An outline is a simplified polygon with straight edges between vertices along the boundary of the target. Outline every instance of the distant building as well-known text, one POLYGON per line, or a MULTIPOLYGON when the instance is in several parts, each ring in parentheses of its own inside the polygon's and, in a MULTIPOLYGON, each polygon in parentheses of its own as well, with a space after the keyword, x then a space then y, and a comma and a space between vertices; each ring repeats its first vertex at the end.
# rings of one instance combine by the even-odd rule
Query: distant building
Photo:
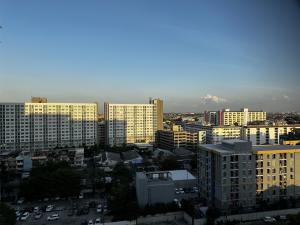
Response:
POLYGON ((97 123, 98 129, 98 141, 99 145, 104 146, 105 144, 105 137, 106 139, 105 135, 106 129, 105 125, 105 121, 102 121, 97 123))
MULTIPOLYGON (((156 143, 158 147, 163 149, 172 150, 179 148, 197 149, 199 142, 199 132, 192 132, 184 131, 180 125, 172 125, 170 130, 161 130, 157 132, 157 134, 156 143)), ((203 138, 202 135, 201 138, 203 138)))
POLYGON ((285 135, 286 135, 291 132, 295 129, 300 128, 300 124, 296 125, 284 125, 280 126, 266 125, 252 125, 244 126, 241 131, 241 138, 244 140, 250 141, 255 145, 265 145, 263 144, 272 145, 276 145, 280 144, 280 136, 285 135))
POLYGON ((239 126, 245 126, 249 123, 247 122, 262 121, 266 121, 266 112, 260 111, 249 111, 248 108, 244 108, 240 110, 242 111, 230 111, 230 109, 224 109, 220 111, 215 111, 205 112, 205 117, 204 115, 207 124, 218 126, 234 126, 232 125, 239 126))
POLYGON ((30 172, 32 168, 32 161, 31 157, 30 152, 22 152, 16 157, 15 161, 16 159, 16 170, 20 172, 30 172))
POLYGON ((71 162, 74 167, 85 167, 87 166, 85 162, 84 153, 84 148, 76 148, 78 149, 70 150, 69 151, 69 156, 71 156, 70 159, 71 162))
POLYGON ((134 165, 143 163, 143 158, 134 150, 129 150, 131 151, 122 152, 122 156, 123 158, 124 164, 132 164, 134 165))
POLYGON ((179 200, 186 198, 191 198, 197 196, 197 191, 196 187, 197 183, 197 179, 191 174, 186 170, 176 170, 172 171, 168 171, 146 172, 136 172, 136 188, 137 200, 140 207, 143 207, 147 205, 152 205, 158 203, 171 203, 175 198, 179 200))
POLYGON ((97 103, 48 103, 47 99, 39 98, 32 98, 33 102, 19 103, 0 103, 0 149, 11 150, 25 150, 36 151, 48 149, 52 149, 58 147, 76 147, 84 145, 90 146, 95 144, 97 141, 97 129, 96 125, 97 113, 97 103))
POLYGON ((158 99, 151 100, 149 104, 117 104, 105 103, 104 105, 106 128, 106 144, 110 146, 122 146, 123 144, 146 143, 153 143, 155 140, 155 136, 157 131, 163 128, 163 101, 158 99))
POLYGON ((139 152, 153 152, 153 146, 152 144, 142 143, 135 143, 134 145, 134 149, 139 152))
POLYGON ((109 152, 105 152, 101 154, 101 160, 98 164, 105 167, 113 167, 117 164, 121 162, 123 162, 119 153, 109 152))
POLYGON ((206 143, 211 144, 218 144, 222 142, 223 140, 232 139, 240 139, 241 137, 241 127, 235 126, 205 126, 202 128, 205 132, 206 130, 206 143))

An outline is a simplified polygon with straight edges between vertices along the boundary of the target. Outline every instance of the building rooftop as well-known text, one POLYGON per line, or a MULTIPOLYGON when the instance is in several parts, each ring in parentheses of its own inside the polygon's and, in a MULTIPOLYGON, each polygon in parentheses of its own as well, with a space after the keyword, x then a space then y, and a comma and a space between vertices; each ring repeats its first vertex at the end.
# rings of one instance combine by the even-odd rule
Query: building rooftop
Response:
POLYGON ((196 179, 189 171, 185 170, 173 170, 169 171, 171 175, 172 180, 176 181, 181 180, 192 180, 196 179))
POLYGON ((185 148, 178 148, 174 150, 175 155, 180 156, 185 156, 194 155, 195 153, 185 148))
POLYGON ((141 157, 136 151, 132 150, 124 152, 122 154, 124 160, 131 160, 139 158, 141 158, 141 157))
POLYGON ((299 127, 300 129, 300 124, 288 124, 286 125, 248 125, 243 127, 246 128, 259 128, 274 127, 299 127))
POLYGON ((270 150, 268 151, 275 150, 300 150, 300 146, 299 145, 294 146, 288 145, 255 145, 251 148, 255 151, 265 151, 270 150))

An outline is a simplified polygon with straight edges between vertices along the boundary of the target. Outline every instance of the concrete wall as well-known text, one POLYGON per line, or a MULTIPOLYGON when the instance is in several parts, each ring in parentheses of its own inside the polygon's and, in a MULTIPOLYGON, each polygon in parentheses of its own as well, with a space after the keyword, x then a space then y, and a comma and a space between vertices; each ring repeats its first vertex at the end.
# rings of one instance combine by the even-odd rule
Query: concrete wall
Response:
POLYGON ((231 221, 235 220, 242 221, 261 220, 265 217, 268 216, 274 217, 275 216, 281 215, 296 214, 300 212, 300 208, 295 208, 293 209, 276 210, 272 211, 259 212, 244 214, 233 215, 227 216, 223 216, 217 219, 216 222, 221 221, 231 221))

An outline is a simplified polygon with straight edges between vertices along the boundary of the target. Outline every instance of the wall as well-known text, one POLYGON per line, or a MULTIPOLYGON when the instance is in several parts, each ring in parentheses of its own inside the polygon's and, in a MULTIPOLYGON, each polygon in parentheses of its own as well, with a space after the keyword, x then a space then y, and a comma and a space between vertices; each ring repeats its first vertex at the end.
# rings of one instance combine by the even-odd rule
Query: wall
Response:
POLYGON ((296 208, 292 209, 276 210, 273 211, 259 212, 244 214, 232 215, 228 216, 224 216, 217 219, 216 222, 221 221, 230 221, 235 220, 244 221, 257 220, 261 220, 265 217, 268 216, 272 216, 272 217, 280 215, 296 214, 300 212, 300 208, 296 208))

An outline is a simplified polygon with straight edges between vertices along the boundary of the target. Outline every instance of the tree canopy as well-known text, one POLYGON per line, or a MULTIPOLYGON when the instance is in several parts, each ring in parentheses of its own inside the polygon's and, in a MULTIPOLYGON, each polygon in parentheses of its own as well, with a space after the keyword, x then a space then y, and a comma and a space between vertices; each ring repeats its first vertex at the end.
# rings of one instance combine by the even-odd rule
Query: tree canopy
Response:
POLYGON ((48 162, 46 165, 35 168, 32 169, 30 176, 23 184, 21 188, 21 194, 28 200, 36 200, 41 199, 47 197, 61 197, 78 196, 80 192, 80 177, 78 173, 65 162, 48 162))
POLYGON ((5 204, 1 202, 0 203, 0 224, 11 225, 15 225, 16 223, 16 217, 14 209, 11 208, 5 204))

